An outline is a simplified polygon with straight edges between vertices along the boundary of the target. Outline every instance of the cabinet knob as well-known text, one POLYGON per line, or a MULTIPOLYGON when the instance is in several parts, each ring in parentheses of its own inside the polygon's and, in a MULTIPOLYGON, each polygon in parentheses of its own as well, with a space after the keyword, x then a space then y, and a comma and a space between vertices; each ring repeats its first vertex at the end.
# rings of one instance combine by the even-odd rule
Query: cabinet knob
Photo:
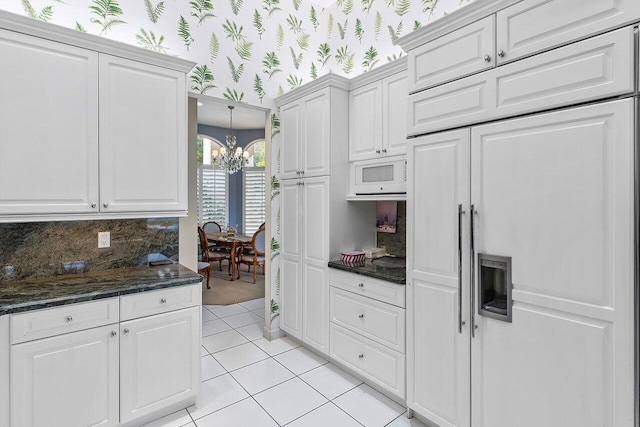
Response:
POLYGON ((300 171, 298 170, 296 170, 296 174, 299 175, 300 175, 300 171))
POLYGON ((128 328, 126 328, 122 331, 126 334, 128 334, 130 332, 128 328))
POLYGON ((363 359, 364 358, 364 354, 359 354, 358 358, 359 356, 359 359, 363 359))
POLYGON ((165 304, 167 302, 166 298, 162 298, 160 302, 163 304, 165 304))
POLYGON ((485 62, 490 62, 491 60, 491 56, 487 54, 485 54, 483 59, 484 59, 485 62))
POLYGON ((72 322, 73 320, 72 316, 67 316, 66 319, 67 322, 72 322))
POLYGON ((104 202, 106 203, 103 203, 103 207, 106 208, 108 207, 108 203, 104 202))
POLYGON ((360 283, 357 285, 361 288, 365 287, 364 286, 364 283, 360 283))
POLYGON ((387 153, 387 149, 385 148, 386 149, 382 149, 382 153, 387 153))
POLYGON ((303 180, 300 184, 302 186, 306 185, 305 184, 303 180))
POLYGON ((505 51, 501 49, 499 49, 497 53, 499 57, 504 57, 505 55, 505 51))
POLYGON ((304 173, 304 170, 301 170, 300 173, 302 175, 304 175, 305 171, 304 173))
POLYGON ((378 155, 379 153, 380 155, 381 151, 380 149, 376 149, 375 151, 378 155))
POLYGON ((118 334, 117 333, 116 331, 112 331, 111 334, 112 337, 114 337, 118 334))
POLYGON ((358 318, 359 316, 359 319, 364 319, 364 314, 359 314, 358 318))
POLYGON ((91 208, 96 208, 96 203, 91 203, 90 207, 91 205, 91 208))

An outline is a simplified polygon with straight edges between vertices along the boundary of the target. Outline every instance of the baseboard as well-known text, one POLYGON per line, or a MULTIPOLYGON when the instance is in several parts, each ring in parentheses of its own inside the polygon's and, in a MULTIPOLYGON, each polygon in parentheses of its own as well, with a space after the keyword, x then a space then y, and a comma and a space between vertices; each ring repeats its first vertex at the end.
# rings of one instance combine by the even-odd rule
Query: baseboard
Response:
POLYGON ((286 332, 279 328, 271 329, 265 324, 263 331, 263 335, 267 340, 271 341, 276 339, 282 337, 286 336, 286 332))

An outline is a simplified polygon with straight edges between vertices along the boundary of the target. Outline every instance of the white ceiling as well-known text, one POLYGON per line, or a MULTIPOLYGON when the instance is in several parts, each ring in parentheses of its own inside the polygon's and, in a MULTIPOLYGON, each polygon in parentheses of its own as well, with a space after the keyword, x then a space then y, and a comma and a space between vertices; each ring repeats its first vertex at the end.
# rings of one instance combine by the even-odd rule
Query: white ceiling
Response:
POLYGON ((266 121, 266 109, 263 110, 246 105, 215 98, 204 96, 198 96, 198 102, 203 104, 198 107, 198 123, 201 124, 225 128, 229 128, 229 112, 228 105, 233 105, 233 129, 241 130, 254 129, 264 129, 266 121))

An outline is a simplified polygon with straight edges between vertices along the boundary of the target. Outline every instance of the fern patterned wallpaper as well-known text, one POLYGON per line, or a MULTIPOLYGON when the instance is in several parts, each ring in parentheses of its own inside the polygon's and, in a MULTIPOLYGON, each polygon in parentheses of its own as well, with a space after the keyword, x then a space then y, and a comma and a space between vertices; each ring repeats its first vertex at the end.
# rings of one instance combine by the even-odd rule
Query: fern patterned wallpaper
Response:
POLYGON ((1 0, 0 8, 9 11, 194 61, 199 64, 191 74, 191 90, 209 95, 270 107, 275 97, 330 71, 352 77, 403 55, 401 49, 393 44, 393 40, 458 8, 472 0, 338 0, 326 10, 309 0, 191 0, 1 0))

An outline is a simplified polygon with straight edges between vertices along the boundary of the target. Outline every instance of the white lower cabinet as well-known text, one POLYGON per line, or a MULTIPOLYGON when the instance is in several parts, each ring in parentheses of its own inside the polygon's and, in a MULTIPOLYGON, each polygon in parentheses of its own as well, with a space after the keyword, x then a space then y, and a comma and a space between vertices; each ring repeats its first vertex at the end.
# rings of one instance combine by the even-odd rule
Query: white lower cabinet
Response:
POLYGON ((200 387, 200 300, 190 298, 201 286, 197 284, 139 293, 113 298, 15 314, 11 316, 10 358, 10 411, 11 427, 34 427, 137 426, 192 404, 200 387), (155 312, 144 311, 148 316, 119 322, 118 307, 148 307, 149 302, 157 299, 160 305, 155 312), (167 312, 163 307, 172 305, 174 298, 177 304, 190 299, 190 307, 167 312))
POLYGON ((121 323, 120 376, 120 421, 124 423, 151 413, 195 395, 199 387, 200 380, 200 353, 193 350, 199 347, 199 331, 200 307, 190 308, 142 318, 121 323))
POLYGON ((105 326, 15 345, 11 349, 11 426, 18 427, 117 426, 119 422, 119 406, 118 373, 119 341, 117 324, 105 326))
POLYGON ((354 274, 331 270, 330 303, 330 357, 358 373, 373 384, 402 399, 405 397, 405 309, 384 301, 384 297, 397 291, 402 293, 401 299, 404 306, 404 285, 396 284, 368 278, 354 274), (352 291, 365 288, 365 284, 375 283, 375 292, 371 295, 382 296, 382 299, 375 299, 352 291), (351 282, 356 286, 350 287, 351 282))

